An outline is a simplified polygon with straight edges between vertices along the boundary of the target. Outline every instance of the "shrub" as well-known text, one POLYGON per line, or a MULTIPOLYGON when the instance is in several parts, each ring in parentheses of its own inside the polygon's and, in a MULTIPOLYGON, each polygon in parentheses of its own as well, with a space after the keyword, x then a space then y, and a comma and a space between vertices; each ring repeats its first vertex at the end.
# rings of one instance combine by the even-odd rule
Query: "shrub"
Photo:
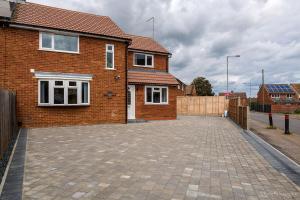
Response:
POLYGON ((300 108, 299 108, 295 110, 294 113, 296 114, 300 114, 300 108))

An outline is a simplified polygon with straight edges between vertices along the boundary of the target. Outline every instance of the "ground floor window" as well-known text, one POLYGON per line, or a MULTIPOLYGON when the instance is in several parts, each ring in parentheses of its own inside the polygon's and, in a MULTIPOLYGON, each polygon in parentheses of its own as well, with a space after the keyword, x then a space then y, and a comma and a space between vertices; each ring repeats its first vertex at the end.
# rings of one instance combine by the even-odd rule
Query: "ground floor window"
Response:
POLYGON ((145 104, 168 104, 168 87, 164 86, 145 86, 145 104))
POLYGON ((52 106, 58 105, 56 106, 63 105, 89 105, 90 100, 89 99, 90 94, 89 93, 89 83, 88 81, 66 80, 46 80, 40 79, 39 82, 39 95, 38 97, 39 101, 39 105, 54 105, 52 106))

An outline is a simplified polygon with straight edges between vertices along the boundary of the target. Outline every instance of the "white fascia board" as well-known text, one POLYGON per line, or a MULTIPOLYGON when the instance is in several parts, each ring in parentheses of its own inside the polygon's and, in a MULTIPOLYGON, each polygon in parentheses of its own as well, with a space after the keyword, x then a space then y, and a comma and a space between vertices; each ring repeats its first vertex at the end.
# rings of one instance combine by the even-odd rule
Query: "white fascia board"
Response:
POLYGON ((56 79, 73 80, 81 80, 88 81, 92 80, 93 76, 92 74, 81 74, 65 73, 47 72, 41 72, 37 71, 34 73, 34 77, 40 79, 56 79))

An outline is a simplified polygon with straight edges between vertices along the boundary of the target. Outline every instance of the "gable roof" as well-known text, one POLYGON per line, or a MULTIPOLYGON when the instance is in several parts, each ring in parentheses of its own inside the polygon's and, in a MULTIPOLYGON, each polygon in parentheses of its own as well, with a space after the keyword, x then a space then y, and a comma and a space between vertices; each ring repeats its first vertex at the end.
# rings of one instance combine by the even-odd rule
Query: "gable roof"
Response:
POLYGON ((129 49, 146 51, 155 52, 159 53, 170 54, 167 49, 166 49, 156 41, 153 39, 149 37, 126 34, 128 35, 126 36, 133 40, 132 41, 131 45, 128 47, 129 49))
POLYGON ((191 85, 187 85, 185 89, 185 95, 196 95, 196 92, 195 87, 192 83, 191 85))
POLYGON ((186 86, 186 84, 178 78, 175 77, 179 84, 185 86, 186 86))
POLYGON ((57 8, 39 4, 31 3, 25 2, 27 3, 17 3, 16 7, 10 22, 21 25, 26 25, 40 27, 62 30, 93 34, 112 37, 120 38, 129 39, 126 35, 110 18, 106 16, 102 16, 80 12, 57 8))
POLYGON ((287 94, 295 94, 295 92, 291 87, 289 84, 265 84, 265 87, 268 93, 271 94, 276 94, 280 93, 287 94))
POLYGON ((300 94, 300 83, 294 83, 290 85, 292 86, 292 87, 296 92, 296 93, 300 94))

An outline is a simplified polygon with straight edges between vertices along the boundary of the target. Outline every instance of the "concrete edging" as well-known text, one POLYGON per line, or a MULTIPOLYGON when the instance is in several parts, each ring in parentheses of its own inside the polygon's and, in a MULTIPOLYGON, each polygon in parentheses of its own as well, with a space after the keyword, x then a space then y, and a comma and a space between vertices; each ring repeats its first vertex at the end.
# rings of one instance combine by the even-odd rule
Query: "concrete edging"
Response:
POLYGON ((264 157, 265 160, 275 169, 284 176, 288 178, 286 179, 293 185, 294 185, 297 190, 300 191, 300 165, 281 152, 261 138, 251 131, 247 130, 243 130, 242 135, 259 154, 264 157))
POLYGON ((5 180, 4 179, 2 189, 1 193, 0 200, 20 200, 22 199, 23 187, 23 183, 25 168, 26 147, 27 145, 27 129, 22 128, 19 133, 18 138, 16 142, 14 147, 14 151, 10 159, 11 159, 10 165, 7 168, 7 172, 5 180))
POLYGON ((18 133, 18 136, 17 137, 12 151, 7 165, 5 171, 5 172, 0 185, 0 198, 3 190, 4 184, 6 180, 8 172, 9 169, 12 161, 12 159, 14 155, 15 151, 19 138, 21 132, 21 128, 18 133))

